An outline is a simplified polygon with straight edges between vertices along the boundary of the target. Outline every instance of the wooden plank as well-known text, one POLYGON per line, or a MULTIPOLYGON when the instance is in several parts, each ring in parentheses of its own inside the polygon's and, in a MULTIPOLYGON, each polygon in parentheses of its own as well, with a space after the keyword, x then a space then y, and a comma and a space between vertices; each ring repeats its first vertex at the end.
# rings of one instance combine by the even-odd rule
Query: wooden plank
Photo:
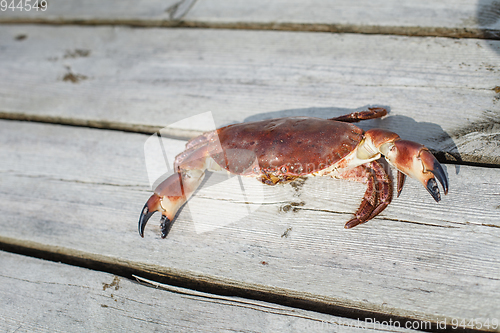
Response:
POLYGON ((178 332, 195 331, 212 332, 239 331, 254 332, 291 331, 336 332, 340 331, 353 332, 365 331, 372 332, 412 332, 412 330, 372 324, 368 322, 354 320, 262 302, 245 300, 237 297, 224 297, 171 286, 160 286, 163 290, 147 287, 128 279, 110 274, 8 253, 0 251, 0 263, 2 270, 0 277, 0 331, 5 332, 76 332, 159 331, 178 332))
POLYGON ((438 3, 429 0, 416 2, 407 0, 401 1, 392 0, 358 1, 338 0, 334 1, 314 0, 306 2, 298 0, 276 0, 271 2, 263 0, 250 1, 236 0, 229 2, 220 0, 132 1, 105 1, 90 0, 80 1, 52 0, 46 11, 7 10, 0 13, 0 23, 39 23, 62 24, 124 24, 136 26, 179 26, 221 28, 317 31, 432 36, 487 38, 500 39, 500 25, 494 14, 499 4, 494 0, 442 1, 438 3))
MULTIPOLYGON (((442 159, 499 165, 500 147, 496 138, 500 132, 500 120, 497 89, 500 42, 490 41, 355 35, 313 34, 304 33, 175 29, 135 29, 112 27, 77 27, 3 26, 0 32, 0 63, 0 118, 23 119, 146 132, 170 125, 188 117, 211 111, 217 126, 238 122, 293 115, 332 117, 375 105, 389 107, 391 117, 361 124, 366 129, 375 126, 398 132, 403 138, 420 142, 441 153, 442 159), (16 36, 28 36, 18 41, 16 36)), ((207 124, 185 122, 168 130, 173 137, 186 137, 193 134, 192 130, 208 130, 207 124)))
MULTIPOLYGON (((168 280, 218 288, 236 294, 244 292, 313 304, 326 310, 330 307, 429 321, 477 319, 480 324, 500 317, 500 246, 497 241, 500 234, 499 169, 462 166, 457 174, 453 166, 447 165, 451 191, 438 205, 415 181, 408 181, 401 197, 397 199, 376 219, 351 231, 342 228, 358 205, 364 189, 362 184, 315 178, 307 181, 301 186, 264 186, 256 181, 245 183, 247 200, 237 201, 238 189, 223 182, 218 189, 209 182, 196 195, 205 209, 202 216, 193 214, 191 207, 182 210, 169 236, 161 240, 155 218, 149 223, 144 240, 137 235, 137 217, 149 193, 143 153, 146 136, 137 134, 10 121, 1 121, 0 168, 0 243, 64 254, 82 259, 96 260, 151 273, 168 280), (243 208, 253 212, 239 220, 217 223, 224 217, 243 208), (259 190, 264 194, 260 201, 246 201, 259 190)), ((167 139, 165 147, 169 156, 182 142, 167 139)))

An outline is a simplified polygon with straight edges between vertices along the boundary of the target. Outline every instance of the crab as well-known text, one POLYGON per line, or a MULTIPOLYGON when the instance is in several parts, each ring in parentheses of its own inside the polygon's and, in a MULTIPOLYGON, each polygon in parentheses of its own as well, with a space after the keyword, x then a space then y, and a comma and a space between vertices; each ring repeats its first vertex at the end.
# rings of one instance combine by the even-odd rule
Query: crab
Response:
POLYGON ((384 210, 393 199, 393 182, 386 169, 378 160, 383 156, 389 165, 397 169, 397 197, 401 194, 406 176, 420 180, 437 203, 442 200, 436 178, 441 184, 446 195, 448 191, 448 179, 441 165, 426 147, 418 143, 401 139, 398 134, 382 129, 371 129, 365 132, 351 123, 363 120, 384 117, 387 113, 386 109, 378 107, 329 119, 324 119, 302 116, 281 118, 229 125, 201 135, 187 142, 185 151, 176 156, 174 164, 174 173, 156 187, 153 194, 146 203, 140 215, 138 227, 140 236, 144 238, 144 229, 151 216, 157 211, 161 212, 161 238, 166 237, 179 210, 189 199, 202 182, 206 170, 214 172, 223 171, 238 175, 255 178, 265 184, 272 185, 288 183, 300 177, 325 176, 367 183, 367 189, 360 205, 353 218, 346 222, 345 227, 349 229, 372 219, 384 210))

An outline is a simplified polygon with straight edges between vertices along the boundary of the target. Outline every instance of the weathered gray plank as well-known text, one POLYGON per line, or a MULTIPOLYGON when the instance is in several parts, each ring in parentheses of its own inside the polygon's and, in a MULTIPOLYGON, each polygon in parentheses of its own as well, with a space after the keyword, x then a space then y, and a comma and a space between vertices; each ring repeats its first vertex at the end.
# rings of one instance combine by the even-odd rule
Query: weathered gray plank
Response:
POLYGON ((438 3, 434 1, 398 1, 394 0, 356 1, 340 0, 332 1, 322 0, 302 1, 298 0, 252 1, 234 0, 229 2, 220 0, 132 1, 105 1, 88 0, 82 1, 52 0, 46 11, 8 10, 0 13, 0 22, 9 23, 93 24, 126 24, 138 26, 186 26, 224 28, 299 30, 316 31, 372 33, 383 33, 403 35, 445 36, 450 37, 500 38, 500 20, 498 20, 498 2, 492 0, 442 1, 438 3))
MULTIPOLYGON (((343 225, 358 205, 364 189, 361 184, 323 179, 308 180, 301 186, 266 187, 255 181, 244 183, 249 199, 254 192, 263 191, 262 201, 237 201, 238 188, 222 184, 218 191, 209 183, 195 195, 206 209, 197 215, 183 208, 169 236, 160 240, 158 226, 153 220, 148 226, 144 240, 139 237, 136 230, 138 214, 149 195, 143 153, 146 136, 136 134, 48 125, 1 121, 0 170, 0 242, 64 253, 81 258, 94 258, 151 272, 178 280, 189 279, 230 289, 239 288, 330 305, 422 320, 477 319, 482 322, 500 317, 500 246, 497 240, 500 236, 499 169, 462 166, 457 175, 453 166, 448 166, 451 193, 438 204, 415 181, 408 181, 401 197, 376 219, 352 230, 344 230, 343 225), (217 224, 223 216, 230 216, 243 207, 254 211, 241 219, 217 224)), ((178 149, 183 142, 167 139, 166 152, 178 149)))
MULTIPOLYGON (((230 123, 290 115, 306 115, 330 117, 375 105, 390 107, 391 117, 364 124, 365 128, 375 126, 398 132, 404 138, 420 142, 437 151, 455 154, 446 158, 480 163, 499 164, 500 148, 496 139, 499 134, 498 82, 500 42, 495 41, 383 36, 318 34, 302 33, 173 29, 135 29, 111 27, 73 27, 3 26, 0 32, 0 118, 28 119, 142 131, 151 131, 191 116, 211 110, 217 127, 230 123), (28 36, 18 41, 15 36, 28 36)), ((193 130, 208 130, 207 125, 185 122, 170 133, 175 136, 190 136, 193 130)))
POLYGON ((130 280, 110 274, 8 253, 0 251, 0 265, 2 269, 0 276, 0 331, 5 332, 92 332, 154 331, 183 332, 189 331, 218 332, 240 331, 251 332, 299 331, 326 332, 356 332, 361 331, 378 332, 382 331, 411 332, 411 330, 372 324, 368 322, 336 317, 329 315, 262 302, 245 300, 237 297, 224 297, 171 286, 161 286, 163 290, 147 287, 130 280))

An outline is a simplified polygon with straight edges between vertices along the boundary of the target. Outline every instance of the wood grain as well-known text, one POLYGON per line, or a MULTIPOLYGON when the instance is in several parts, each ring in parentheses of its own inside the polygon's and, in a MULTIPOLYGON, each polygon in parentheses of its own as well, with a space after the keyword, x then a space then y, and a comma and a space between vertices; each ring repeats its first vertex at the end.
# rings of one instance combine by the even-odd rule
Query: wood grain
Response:
POLYGON ((206 123, 185 122, 174 124, 188 117, 211 111, 216 125, 294 115, 332 117, 373 106, 383 106, 390 109, 390 117, 361 124, 362 128, 379 127, 398 132, 403 138, 419 142, 440 153, 441 160, 499 165, 500 147, 496 138, 499 134, 498 82, 500 42, 495 41, 340 34, 317 34, 282 32, 170 29, 134 29, 119 27, 73 27, 3 26, 0 32, 0 62, 0 118, 23 119, 146 132, 168 125, 172 137, 187 137, 195 131, 210 130, 206 123), (17 41, 20 35, 28 37, 17 41))
POLYGON ((302 31, 408 35, 415 36, 437 36, 500 39, 500 29, 498 15, 498 2, 491 0, 442 1, 438 3, 429 0, 416 2, 407 0, 401 1, 392 0, 358 1, 338 0, 334 1, 314 0, 306 2, 298 0, 276 0, 271 2, 263 0, 248 1, 236 0, 230 2, 218 0, 122 1, 114 0, 105 2, 93 0, 78 1, 52 0, 47 11, 8 10, 0 13, 0 23, 34 23, 99 25, 116 24, 147 27, 195 27, 216 28, 302 31))
POLYGON ((412 332, 412 330, 400 329, 381 325, 377 327, 366 322, 347 319, 263 302, 246 300, 236 297, 227 297, 198 292, 181 288, 161 285, 154 288, 139 284, 132 280, 110 274, 8 253, 0 251, 0 264, 2 268, 0 275, 0 295, 2 302, 0 317, 0 331, 5 332, 81 332, 156 331, 181 332, 192 331, 215 332, 243 331, 250 332, 298 331, 325 332, 336 332, 340 330, 350 332, 366 331, 373 332, 412 332))
MULTIPOLYGON (((150 192, 142 150, 147 136, 130 133, 1 120, 0 180, 1 242, 71 254, 80 258, 93 258, 179 281, 183 280, 232 292, 240 291, 309 302, 327 308, 332 306, 357 311, 431 321, 478 318, 482 322, 500 317, 498 300, 500 296, 499 197, 499 169, 462 166, 457 174, 454 166, 447 165, 451 192, 437 205, 419 183, 408 181, 401 197, 395 200, 378 218, 352 230, 343 230, 343 225, 355 210, 364 191, 362 184, 315 178, 301 185, 268 187, 255 181, 244 183, 247 199, 262 190, 262 201, 236 200, 241 190, 213 175, 196 195, 202 215, 193 214, 194 207, 184 207, 167 239, 161 240, 155 216, 148 226, 143 240, 137 234, 137 217, 150 192), (248 208, 252 212, 239 220, 220 222, 220 218, 248 208)), ((166 139, 166 150, 177 150, 184 142, 166 139)))

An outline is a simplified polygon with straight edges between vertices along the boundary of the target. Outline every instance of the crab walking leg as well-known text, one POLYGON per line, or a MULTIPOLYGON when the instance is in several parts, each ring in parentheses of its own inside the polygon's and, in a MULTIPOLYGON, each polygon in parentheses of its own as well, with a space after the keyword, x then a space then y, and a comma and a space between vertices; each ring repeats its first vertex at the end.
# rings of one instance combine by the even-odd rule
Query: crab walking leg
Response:
POLYGON ((386 115, 387 115, 387 110, 385 108, 381 108, 377 107, 378 108, 370 108, 366 111, 354 112, 353 113, 329 119, 330 120, 345 122, 351 123, 371 119, 380 118, 386 115))
POLYGON ((378 194, 378 204, 372 212, 368 219, 369 220, 375 217, 381 212, 389 205, 392 200, 393 196, 393 182, 380 163, 376 161, 370 163, 370 165, 373 171, 378 194))
POLYGON ((354 218, 349 221, 345 224, 345 228, 349 229, 365 222, 375 217, 387 207, 392 200, 393 192, 392 182, 388 175, 378 161, 375 161, 359 166, 349 172, 340 175, 342 178, 357 181, 367 181, 367 189, 365 193, 361 204, 356 213, 354 218))
POLYGON ((153 194, 145 205, 139 219, 138 229, 141 237, 144 237, 144 229, 149 219, 156 211, 160 211, 162 215, 161 222, 162 234, 162 238, 166 237, 171 227, 174 218, 180 208, 186 203, 202 182, 205 174, 205 170, 213 164, 213 159, 209 156, 207 144, 202 146, 192 149, 177 156, 174 167, 177 172, 170 176, 164 181, 158 185, 153 194))

